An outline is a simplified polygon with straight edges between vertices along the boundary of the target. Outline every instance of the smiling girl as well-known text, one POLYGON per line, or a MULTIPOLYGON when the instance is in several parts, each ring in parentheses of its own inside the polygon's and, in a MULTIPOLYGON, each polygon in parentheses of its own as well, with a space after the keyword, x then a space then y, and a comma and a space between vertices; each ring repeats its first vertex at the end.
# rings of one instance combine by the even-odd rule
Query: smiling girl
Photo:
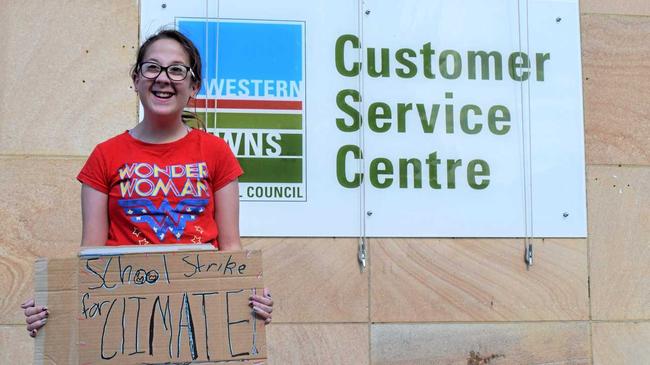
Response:
MULTIPOLYGON (((135 90, 144 109, 143 120, 132 129, 97 145, 77 177, 82 184, 81 194, 82 210, 82 246, 100 246, 194 243, 209 243, 223 251, 241 250, 239 231, 239 199, 238 178, 243 172, 231 150, 223 140, 201 130, 191 128, 185 123, 184 109, 200 89, 202 67, 198 50, 187 37, 175 30, 163 30, 148 38, 139 49, 136 63, 131 73, 135 90)), ((49 312, 47 308, 37 305, 31 299, 22 304, 29 333, 33 338, 46 322, 49 312)), ((273 302, 266 288, 262 296, 252 295, 250 300, 253 311, 270 323, 273 302)))

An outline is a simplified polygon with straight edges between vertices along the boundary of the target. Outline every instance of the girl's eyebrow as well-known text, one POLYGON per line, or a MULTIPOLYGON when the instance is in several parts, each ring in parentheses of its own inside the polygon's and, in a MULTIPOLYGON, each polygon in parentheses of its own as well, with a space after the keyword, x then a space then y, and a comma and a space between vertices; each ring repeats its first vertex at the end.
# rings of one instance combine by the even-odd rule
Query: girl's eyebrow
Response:
MULTIPOLYGON (((161 63, 158 59, 151 57, 153 58, 148 58, 143 60, 143 62, 155 62, 159 64, 161 63)), ((185 62, 181 60, 176 60, 178 61, 173 61, 169 64, 171 65, 175 65, 178 64, 182 65, 186 65, 186 63, 185 62)))

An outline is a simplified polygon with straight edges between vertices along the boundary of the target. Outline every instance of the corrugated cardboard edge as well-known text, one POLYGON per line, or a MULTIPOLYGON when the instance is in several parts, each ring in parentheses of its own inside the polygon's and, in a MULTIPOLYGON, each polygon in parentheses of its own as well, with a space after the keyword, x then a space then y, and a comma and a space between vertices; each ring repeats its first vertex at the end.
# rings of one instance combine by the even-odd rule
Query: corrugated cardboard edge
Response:
POLYGON ((79 258, 98 256, 111 256, 129 254, 150 253, 154 253, 158 254, 163 253, 169 253, 190 251, 194 252, 199 251, 208 251, 221 252, 210 244, 153 244, 149 245, 135 245, 113 246, 97 246, 81 247, 79 251, 79 258))
MULTIPOLYGON (((35 292, 34 299, 37 304, 47 306, 48 304, 48 297, 47 293, 48 287, 47 278, 48 260, 42 258, 35 261, 35 276, 34 280, 35 292)), ((43 365, 43 351, 45 344, 45 336, 46 328, 43 328, 40 334, 35 338, 34 357, 34 365, 43 365)))

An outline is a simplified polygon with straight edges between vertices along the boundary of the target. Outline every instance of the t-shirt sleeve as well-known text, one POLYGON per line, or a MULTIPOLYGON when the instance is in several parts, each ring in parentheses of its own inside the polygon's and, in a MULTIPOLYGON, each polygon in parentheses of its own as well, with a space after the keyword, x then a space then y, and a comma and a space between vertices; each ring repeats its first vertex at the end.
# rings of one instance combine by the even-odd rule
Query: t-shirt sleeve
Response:
POLYGON ((77 180, 84 184, 88 185, 94 189, 104 193, 108 194, 110 190, 110 184, 108 180, 107 174, 106 161, 99 145, 92 152, 85 164, 77 176, 77 180))
POLYGON ((214 156, 215 161, 213 171, 213 184, 212 188, 214 192, 219 190, 232 181, 236 179, 243 174, 243 170, 240 165, 235 156, 226 142, 219 138, 217 141, 216 152, 214 156))

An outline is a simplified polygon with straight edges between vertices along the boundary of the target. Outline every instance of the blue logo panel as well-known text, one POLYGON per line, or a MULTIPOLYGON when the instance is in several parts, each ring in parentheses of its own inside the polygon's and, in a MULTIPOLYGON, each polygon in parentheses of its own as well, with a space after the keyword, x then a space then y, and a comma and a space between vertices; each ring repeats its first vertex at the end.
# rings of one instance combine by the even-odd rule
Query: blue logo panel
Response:
MULTIPOLYGON (((177 19, 177 28, 192 40, 199 50, 203 61, 202 69, 204 81, 198 97, 206 97, 206 89, 208 98, 223 95, 224 82, 230 82, 235 86, 244 81, 244 85, 251 85, 259 80, 268 80, 281 81, 287 84, 299 84, 303 79, 303 23, 290 23, 253 21, 231 21, 208 19, 177 19)), ((253 96, 272 97, 268 89, 260 87, 253 96)))

